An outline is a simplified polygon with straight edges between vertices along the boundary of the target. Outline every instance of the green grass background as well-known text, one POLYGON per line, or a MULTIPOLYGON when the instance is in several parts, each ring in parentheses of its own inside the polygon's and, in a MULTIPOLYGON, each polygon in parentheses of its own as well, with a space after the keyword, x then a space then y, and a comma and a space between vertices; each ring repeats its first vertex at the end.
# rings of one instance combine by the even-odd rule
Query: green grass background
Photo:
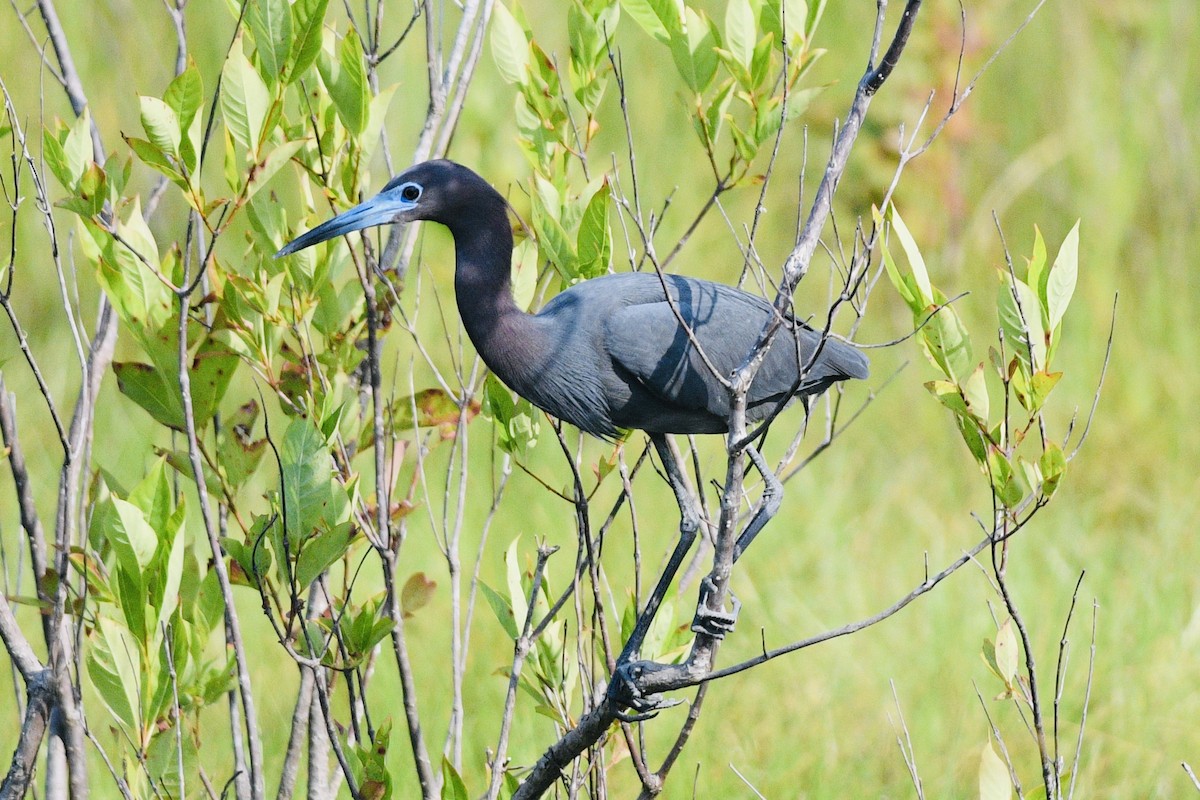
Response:
MULTIPOLYGON (((897 199, 938 283, 949 293, 971 291, 957 308, 983 342, 994 327, 995 268, 1003 258, 991 215, 997 211, 1013 254, 1028 253, 1036 222, 1053 250, 1077 217, 1082 219, 1079 285, 1058 359, 1068 373, 1055 393, 1061 424, 1075 407, 1085 416, 1099 375, 1114 295, 1121 295, 1112 363, 1090 439, 1051 507, 1016 541, 1010 577, 1048 681, 1075 579, 1085 570, 1063 703, 1064 741, 1079 720, 1092 600, 1098 607, 1096 668, 1079 781, 1082 797, 1180 797, 1194 791, 1179 762, 1200 763, 1200 546, 1198 542, 1197 299, 1193 242, 1200 199, 1200 61, 1195 46, 1200 7, 1192 0, 1155 3, 1052 0, 983 78, 963 113, 906 175, 897 199)), ((752 797, 735 769, 768 798, 910 797, 911 787, 895 740, 893 682, 929 797, 972 797, 987 723, 973 686, 989 699, 999 689, 979 658, 981 641, 994 635, 988 581, 969 567, 913 606, 876 628, 774 662, 717 685, 665 796, 752 797)), ((745 603, 741 626, 720 654, 725 664, 759 649, 759 628, 772 646, 871 614, 920 582, 926 552, 934 569, 952 559, 978 536, 969 512, 990 507, 982 483, 947 417, 920 385, 933 375, 911 343, 872 353, 874 387, 906 361, 910 364, 831 451, 789 487, 782 512, 744 561, 733 585, 745 603)), ((119 147, 118 131, 137 132, 137 93, 160 93, 170 75, 173 42, 167 18, 156 2, 61 2, 60 11, 107 147, 119 147)), ((911 122, 933 88, 935 112, 947 103, 959 46, 958 3, 929 0, 899 71, 877 99, 838 198, 844 227, 879 198, 890 175, 897 124, 911 122)), ((706 175, 670 64, 626 18, 621 30, 644 193, 657 198, 678 189, 663 235, 681 230, 707 190, 706 175)), ((41 230, 27 211, 18 230, 18 307, 60 405, 75 395, 73 360, 41 230)), ((843 116, 866 53, 874 2, 830 3, 818 42, 829 50, 814 79, 834 83, 809 111, 810 186, 815 185, 833 117, 843 116)), ((512 95, 485 52, 452 153, 502 185, 525 175, 511 118, 512 95)), ((493 744, 509 644, 481 607, 467 689, 466 777, 479 791, 483 748, 493 744)), ((0 363, 17 403, 30 469, 39 476, 41 513, 51 520, 58 453, 50 424, 6 324, 0 332, 0 363)), ((526 547, 537 534, 571 545, 570 509, 518 472, 496 524, 484 576, 501 583, 500 550, 519 533, 526 547)), ((0 29, 0 70, 25 124, 36 132, 42 92, 46 118, 70 113, 8 8, 0 29)), ((269 763, 276 764, 286 738, 294 671, 245 596, 269 763)), ((97 427, 96 465, 135 478, 153 458, 144 416, 107 380, 97 427)), ((446 686, 445 591, 408 625, 433 749, 439 751, 446 713, 435 702, 446 686)), ((383 79, 401 83, 389 124, 396 161, 404 163, 424 110, 423 69, 415 51, 389 64, 383 79)), ((974 70, 1022 18, 1026 4, 968 3, 967 74, 974 70)), ((210 90, 233 23, 221 3, 190 4, 190 42, 210 90)), ((732 282, 739 263, 726 228, 715 219, 685 249, 679 270, 732 282)), ((638 502, 646 548, 666 547, 674 534, 674 505, 665 486, 649 476, 640 480, 638 502)), ((785 256, 794 219, 794 188, 780 180, 771 197, 760 247, 769 264, 785 256)), ((861 337, 878 342, 905 334, 911 322, 901 302, 882 286, 861 337)), ((1037 781, 1036 756, 1013 708, 987 700, 1029 788, 1037 781)), ((521 706, 512 752, 517 763, 530 763, 551 739, 548 721, 521 706)), ((9 476, 0 474, 0 531, 13 581, 21 540, 9 476)), ((562 51, 565 35, 558 3, 524 2, 538 37, 562 51)), ((416 521, 405 564, 446 584, 427 529, 416 521)), ((394 674, 382 667, 372 686, 372 705, 401 721, 394 674)), ((444 235, 430 234, 428 279, 448 290, 444 235)), ((798 126, 785 141, 779 174, 795 174, 803 146, 798 126)), ((18 719, 8 701, 0 712, 0 753, 12 752, 18 719)), ((219 754, 226 727, 217 709, 207 715, 206 752, 219 754)), ((652 752, 684 716, 678 708, 648 727, 652 752)), ((488 489, 485 430, 473 437, 481 499, 488 489)), ((530 466, 552 476, 561 457, 548 438, 530 466)), ((594 158, 605 164, 621 133, 611 117, 594 158)), ((800 293, 811 308, 825 298, 825 283, 811 278, 800 293)), ((412 786, 399 734, 393 761, 401 785, 412 786)), ((162 241, 180 228, 170 205, 157 218, 162 241)), ((634 790, 626 763, 614 772, 614 797, 634 790)), ((730 197, 735 214, 751 207, 752 189, 730 197)), ((608 544, 620 557, 626 524, 608 544)), ((561 586, 569 555, 551 569, 561 586)))

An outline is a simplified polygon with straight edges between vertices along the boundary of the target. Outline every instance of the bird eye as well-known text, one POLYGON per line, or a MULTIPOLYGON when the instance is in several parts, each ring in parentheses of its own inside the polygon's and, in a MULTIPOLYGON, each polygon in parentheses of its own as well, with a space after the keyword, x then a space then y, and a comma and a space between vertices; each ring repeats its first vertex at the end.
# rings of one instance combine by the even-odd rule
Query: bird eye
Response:
POLYGON ((401 198, 405 201, 414 202, 421 196, 421 189, 418 185, 410 183, 404 186, 401 191, 401 198))

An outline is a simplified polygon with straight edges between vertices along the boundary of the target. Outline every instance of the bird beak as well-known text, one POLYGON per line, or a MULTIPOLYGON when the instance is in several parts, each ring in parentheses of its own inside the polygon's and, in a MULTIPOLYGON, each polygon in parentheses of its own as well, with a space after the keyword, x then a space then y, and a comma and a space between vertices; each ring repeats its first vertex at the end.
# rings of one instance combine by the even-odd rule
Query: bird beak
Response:
POLYGON ((323 223, 301 235, 288 243, 275 254, 276 258, 288 255, 318 243, 323 242, 354 231, 398 221, 400 216, 416 207, 417 203, 404 200, 387 192, 382 192, 374 197, 323 223))

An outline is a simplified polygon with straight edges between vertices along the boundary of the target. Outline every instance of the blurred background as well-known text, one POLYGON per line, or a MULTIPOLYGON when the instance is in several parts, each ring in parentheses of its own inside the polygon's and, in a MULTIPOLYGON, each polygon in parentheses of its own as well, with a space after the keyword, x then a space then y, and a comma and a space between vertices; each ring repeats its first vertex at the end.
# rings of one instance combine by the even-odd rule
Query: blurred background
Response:
MULTIPOLYGON (((1153 3, 1051 0, 983 76, 966 106, 928 153, 910 164, 896 198, 937 283, 950 295, 971 292, 956 307, 978 340, 992 339, 997 279, 1004 255, 993 213, 1015 258, 1029 253, 1036 223, 1053 253, 1076 219, 1082 220, 1079 281, 1057 362, 1067 373, 1054 393, 1064 421, 1074 408, 1085 419, 1099 378, 1115 298, 1119 295, 1112 360, 1089 439, 1052 504, 1016 541, 1008 575, 1049 678, 1076 580, 1083 571, 1061 714, 1071 737, 1082 712, 1093 601, 1096 609, 1095 669, 1078 783, 1087 798, 1179 797, 1195 790, 1179 763, 1200 764, 1200 434, 1193 405, 1200 394, 1194 239, 1200 199, 1199 5, 1192 0, 1153 3)), ((666 796, 752 797, 737 771, 767 798, 913 797, 897 740, 896 699, 904 715, 928 797, 972 796, 988 724, 976 688, 1005 736, 1027 788, 1037 782, 1036 754, 1012 705, 992 701, 1000 687, 979 656, 982 640, 995 635, 994 596, 983 570, 968 566, 925 598, 878 627, 767 664, 716 686, 666 796)), ((938 570, 979 538, 971 512, 988 513, 990 498, 948 415, 921 386, 934 376, 912 341, 872 353, 872 389, 907 364, 832 449, 789 485, 782 512, 744 561, 733 586, 745 605, 739 629, 721 652, 725 664, 759 650, 758 629, 771 647, 872 614, 918 585, 928 564, 938 570)), ((96 119, 111 151, 138 126, 138 93, 160 93, 172 74, 174 40, 168 18, 154 2, 61 2, 59 8, 96 119)), ((874 104, 836 201, 843 232, 881 198, 894 170, 898 126, 912 127, 931 91, 935 119, 950 100, 962 36, 959 3, 927 0, 901 65, 874 104)), ((661 235, 679 235, 710 190, 708 175, 670 60, 626 16, 618 40, 629 75, 630 113, 646 198, 675 196, 661 235)), ((16 237, 19 309, 55 397, 65 404, 76 392, 73 354, 37 216, 25 213, 14 232, 7 214, 0 222, 0 243, 16 237)), ((866 58, 875 2, 830 2, 817 41, 826 50, 809 83, 830 84, 799 123, 808 125, 806 187, 816 186, 835 119, 843 117, 866 58)), ((513 94, 485 52, 450 154, 502 187, 527 175, 512 121, 513 94)), ((26 128, 71 112, 11 10, 0 28, 0 71, 26 128)), ((0 367, 17 404, 30 471, 47 477, 39 501, 51 510, 61 453, 8 324, 0 328, 0 367)), ((569 508, 517 472, 493 534, 497 575, 501 551, 516 535, 571 538, 569 508)), ((108 381, 101 403, 94 466, 135 478, 155 457, 126 419, 141 413, 108 381)), ((964 77, 969 77, 1015 29, 1032 3, 965 2, 964 77)), ((383 67, 384 81, 400 83, 388 126, 396 164, 406 164, 425 107, 404 102, 406 86, 424 99, 421 54, 411 47, 383 67)), ((680 271, 733 283, 741 264, 726 224, 713 217, 693 238, 676 264, 680 271)), ((490 618, 479 626, 469 708, 499 707, 511 645, 490 618)), ((192 3, 187 11, 192 52, 211 90, 234 24, 225 3, 192 3)), ((788 179, 774 181, 759 248, 769 266, 783 262, 794 235, 797 187, 788 179)), ((911 331, 911 315, 887 285, 875 294, 859 339, 885 342, 911 331)), ((20 568, 20 536, 10 474, 0 469, 0 531, 11 583, 20 568)), ((521 5, 546 50, 566 48, 565 15, 553 0, 524 0, 521 5)), ((513 759, 529 764, 549 740, 549 722, 519 712, 513 759)), ((643 481, 639 509, 646 519, 665 520, 662 547, 673 537, 674 504, 666 487, 643 481)), ((269 754, 281 750, 292 695, 260 698, 269 754)), ((776 174, 795 177, 802 169, 806 136, 798 123, 785 138, 776 174)), ((449 291, 446 238, 429 235, 427 278, 449 291)), ((411 621, 409 636, 443 648, 436 609, 411 621)), ((593 155, 623 151, 623 131, 613 108, 593 155)), ((828 287, 815 270, 798 295, 801 307, 823 308, 828 287)), ((410 566, 438 577, 433 545, 414 536, 410 566)), ((253 655, 263 670, 280 664, 281 681, 294 680, 279 648, 263 645, 253 655)), ((729 194, 730 217, 749 220, 757 187, 729 194)), ((552 475, 562 455, 551 445, 530 456, 531 469, 552 475)), ((466 750, 476 769, 495 732, 483 723, 466 750)), ((444 680, 431 658, 417 677, 433 698, 444 680)), ((0 752, 11 753, 16 725, 1 711, 0 752)), ((183 209, 167 207, 155 223, 177 230, 183 209)), ((634 786, 626 768, 615 770, 614 796, 634 786)), ((387 698, 395 677, 380 674, 372 690, 387 698)), ((719 450, 705 449, 706 464, 719 471, 719 450)), ((868 388, 851 387, 847 401, 862 402, 868 388)), ((245 595, 248 621, 258 598, 245 595)))

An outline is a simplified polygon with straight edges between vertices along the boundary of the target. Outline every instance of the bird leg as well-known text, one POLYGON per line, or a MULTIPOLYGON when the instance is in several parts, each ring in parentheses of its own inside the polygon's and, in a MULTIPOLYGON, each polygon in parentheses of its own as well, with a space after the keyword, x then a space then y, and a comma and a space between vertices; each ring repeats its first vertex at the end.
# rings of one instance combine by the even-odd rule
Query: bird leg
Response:
POLYGON ((783 485, 759 452, 751 444, 746 447, 747 454, 763 478, 764 486, 761 505, 736 542, 733 553, 734 563, 738 560, 762 529, 779 510, 783 493, 783 485))
POLYGON ((664 434, 651 434, 651 438, 663 464, 668 482, 674 492, 681 514, 678 542, 645 607, 639 615, 634 628, 617 661, 618 668, 629 662, 638 654, 657 612, 689 550, 695 540, 701 520, 700 514, 696 508, 694 498, 688 490, 678 462, 664 434))
POLYGON ((675 494, 681 513, 679 540, 643 609, 637 619, 634 629, 617 660, 608 692, 618 706, 632 709, 638 713, 618 715, 625 721, 641 721, 652 717, 658 710, 677 704, 682 701, 665 699, 657 693, 644 694, 639 685, 645 674, 667 667, 653 662, 635 660, 674 578, 696 538, 702 518, 688 489, 678 462, 665 434, 651 434, 651 438, 663 464, 668 482, 675 494))
MULTIPOLYGON (((736 542, 733 553, 733 561, 737 561, 760 531, 777 512, 780 506, 783 488, 781 483, 754 446, 747 446, 746 452, 765 481, 762 504, 736 542)), ((695 632, 721 638, 733 631, 741 606, 740 600, 730 592, 732 607, 729 611, 709 608, 708 599, 717 589, 711 578, 706 576, 701 583, 699 603, 691 628, 695 632)))
POLYGON ((732 605, 732 610, 726 611, 722 608, 714 610, 708 604, 708 598, 718 590, 710 575, 704 577, 701 582, 699 600, 691 628, 693 632, 704 634, 720 639, 733 630, 741 608, 741 602, 730 590, 729 594, 732 605))

